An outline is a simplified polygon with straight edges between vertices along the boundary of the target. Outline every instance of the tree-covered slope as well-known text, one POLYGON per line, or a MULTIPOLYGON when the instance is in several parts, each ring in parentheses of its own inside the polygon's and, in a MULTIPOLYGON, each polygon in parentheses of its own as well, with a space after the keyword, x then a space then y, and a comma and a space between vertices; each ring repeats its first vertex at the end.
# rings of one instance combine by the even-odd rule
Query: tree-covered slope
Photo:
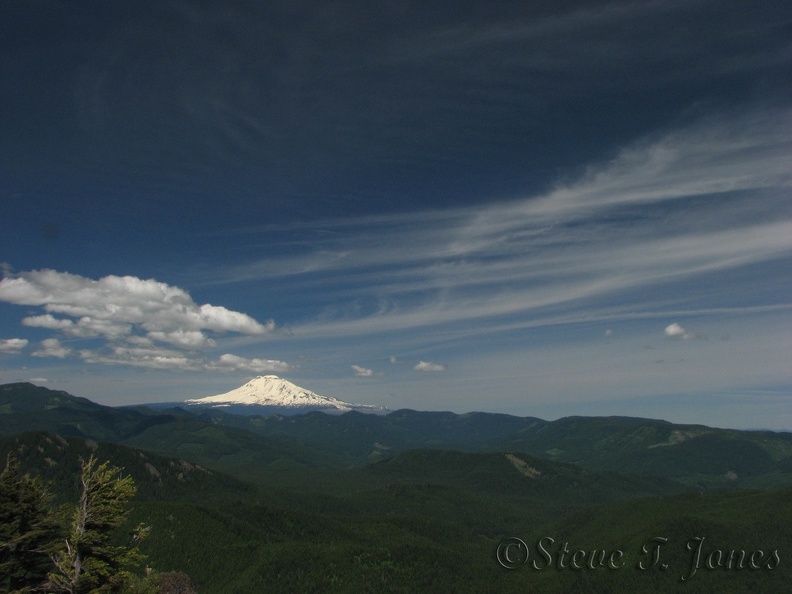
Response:
POLYGON ((196 414, 179 409, 152 410, 145 407, 109 408, 69 394, 27 384, 0 385, 0 435, 29 431, 45 431, 117 442, 167 455, 186 458, 229 473, 262 482, 271 482, 273 475, 299 481, 304 470, 346 467, 388 458, 413 449, 454 450, 472 452, 521 452, 555 461, 574 463, 590 469, 671 478, 701 489, 718 488, 772 487, 792 484, 792 433, 719 429, 698 425, 681 425, 659 420, 624 417, 568 417, 554 421, 487 413, 462 414, 400 410, 383 416, 350 412, 339 416, 316 412, 292 416, 238 416, 215 410, 196 414))

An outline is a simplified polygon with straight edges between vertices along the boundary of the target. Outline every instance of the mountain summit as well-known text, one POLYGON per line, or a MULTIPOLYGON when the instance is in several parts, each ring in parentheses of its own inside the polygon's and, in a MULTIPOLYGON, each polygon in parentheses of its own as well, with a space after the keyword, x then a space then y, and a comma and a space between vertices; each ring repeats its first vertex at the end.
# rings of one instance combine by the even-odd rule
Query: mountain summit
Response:
POLYGON ((368 405, 352 404, 335 398, 321 395, 298 386, 275 375, 266 375, 257 377, 237 388, 222 394, 200 398, 186 400, 185 405, 218 408, 234 408, 234 412, 239 413, 257 414, 264 409, 282 412, 305 412, 309 410, 319 410, 340 413, 356 410, 362 412, 385 412, 385 408, 368 405), (254 407, 246 411, 246 407, 254 407))

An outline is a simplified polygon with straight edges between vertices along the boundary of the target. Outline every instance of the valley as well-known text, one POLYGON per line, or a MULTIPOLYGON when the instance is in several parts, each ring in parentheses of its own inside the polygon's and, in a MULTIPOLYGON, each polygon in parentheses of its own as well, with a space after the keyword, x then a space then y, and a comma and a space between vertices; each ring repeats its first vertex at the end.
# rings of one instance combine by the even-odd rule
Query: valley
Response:
POLYGON ((15 454, 23 470, 42 477, 60 502, 72 501, 77 496, 79 460, 92 454, 124 469, 138 487, 127 524, 147 523, 153 529, 141 547, 151 568, 188 573, 199 592, 217 593, 258 591, 401 592, 427 591, 488 592, 674 592, 706 592, 781 591, 790 576, 787 559, 792 547, 792 433, 738 431, 625 417, 569 417, 555 421, 486 413, 458 414, 404 410, 382 414, 309 412, 300 414, 232 414, 220 408, 162 407, 106 407, 78 397, 28 384, 0 385, 0 455, 15 454), (621 551, 618 568, 576 566, 593 551, 621 551), (726 560, 743 550, 777 554, 779 561, 753 567, 726 560), (525 544, 508 550, 515 567, 507 569, 498 553, 510 538, 525 544), (682 581, 693 569, 694 543, 701 549, 696 574, 682 581), (662 542, 662 564, 651 562, 658 542, 662 542))

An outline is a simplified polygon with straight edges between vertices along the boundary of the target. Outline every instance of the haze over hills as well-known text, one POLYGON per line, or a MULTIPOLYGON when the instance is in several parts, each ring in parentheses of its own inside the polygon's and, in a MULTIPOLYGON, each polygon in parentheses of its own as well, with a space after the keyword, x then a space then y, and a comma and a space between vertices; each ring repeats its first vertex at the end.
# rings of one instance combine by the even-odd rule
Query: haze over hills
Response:
POLYGON ((245 384, 226 393, 199 398, 185 400, 183 404, 193 407, 223 408, 238 414, 261 414, 265 412, 280 412, 286 414, 292 414, 318 410, 329 413, 342 413, 354 410, 361 412, 373 412, 382 413, 388 411, 383 407, 369 405, 348 403, 336 398, 320 395, 292 383, 275 375, 257 376, 245 384))
MULTIPOLYGON (((385 459, 416 449, 449 450, 479 453, 523 453, 557 462, 577 464, 590 470, 660 476, 705 489, 792 485, 792 433, 729 430, 696 425, 681 425, 659 420, 624 417, 566 417, 555 421, 481 412, 461 414, 446 412, 403 410, 369 414, 333 407, 306 412, 300 405, 315 402, 292 383, 271 376, 254 380, 245 386, 269 386, 276 394, 263 401, 279 405, 259 405, 255 394, 221 395, 207 405, 178 404, 111 408, 58 391, 23 383, 0 386, 0 434, 8 435, 28 431, 43 431, 119 443, 168 455, 191 455, 193 461, 252 480, 274 480, 268 466, 275 464, 281 469, 342 468, 385 459), (278 395, 287 394, 286 400, 277 400, 278 395)), ((321 404, 343 401, 315 396, 321 404)))
MULTIPOLYGON (((686 542, 701 535, 714 547, 780 552, 783 563, 772 571, 702 571, 685 592, 726 591, 733 592, 782 591, 792 577, 785 561, 792 546, 788 504, 792 482, 792 433, 737 431, 629 417, 568 417, 554 421, 498 414, 401 410, 378 415, 328 409, 299 414, 230 414, 234 406, 263 409, 255 393, 221 397, 206 406, 184 404, 176 408, 113 407, 27 383, 0 385, 0 460, 11 452, 24 470, 50 481, 60 501, 76 497, 78 460, 92 454, 125 469, 139 487, 129 525, 144 522, 153 529, 143 548, 155 569, 189 572, 200 592, 231 594, 254 591, 396 591, 519 592, 529 579, 531 592, 673 592, 690 563, 686 542), (555 565, 537 573, 528 566, 510 573, 494 557, 499 544, 516 535, 531 543, 548 536, 557 539, 552 554, 568 539, 570 547, 591 550, 607 547, 624 551, 625 566, 620 570, 573 572, 555 565), (667 537, 671 572, 637 570, 643 544, 658 536, 667 537)), ((312 401, 310 393, 294 395, 290 383, 270 376, 250 383, 272 387, 269 401, 283 411, 312 401)))

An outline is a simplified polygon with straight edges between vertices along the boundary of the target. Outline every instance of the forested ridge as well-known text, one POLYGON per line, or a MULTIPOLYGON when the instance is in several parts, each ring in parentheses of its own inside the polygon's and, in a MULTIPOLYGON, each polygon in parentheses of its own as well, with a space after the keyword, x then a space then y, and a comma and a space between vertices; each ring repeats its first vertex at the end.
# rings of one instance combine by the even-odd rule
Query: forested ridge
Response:
MULTIPOLYGON (((139 440, 152 435, 149 450, 89 434, 71 435, 52 430, 17 432, 0 437, 0 459, 15 461, 14 477, 52 498, 46 508, 56 510, 56 547, 39 558, 46 578, 73 523, 82 493, 86 461, 118 470, 114 477, 132 487, 123 506, 123 521, 109 530, 116 552, 133 552, 122 565, 126 576, 113 589, 84 591, 176 592, 187 583, 199 593, 305 592, 713 592, 784 591, 790 577, 792 545, 792 490, 788 486, 786 437, 761 436, 769 463, 744 478, 667 472, 661 464, 655 474, 599 469, 595 463, 561 461, 556 451, 541 456, 518 448, 478 447, 492 439, 493 429, 482 429, 473 440, 475 450, 394 447, 364 461, 350 464, 346 452, 361 441, 355 434, 337 448, 327 439, 324 453, 312 458, 313 445, 296 434, 278 437, 176 413, 118 411, 101 409, 102 420, 89 402, 80 400, 62 418, 72 419, 85 429, 96 423, 105 428, 113 424, 139 440), (80 406, 89 414, 80 421, 80 406), (751 482, 768 488, 746 488, 751 482), (290 441, 298 444, 291 456, 290 441)), ((590 434, 635 436, 663 429, 669 451, 678 445, 668 438, 680 428, 653 424, 642 430, 640 420, 614 419, 613 426, 595 418, 590 434)), ((742 449, 714 448, 706 443, 695 455, 733 473, 727 456, 742 449)), ((378 434, 371 421, 351 418, 370 439, 388 441, 388 432, 398 431, 399 419, 378 434)), ((439 421, 447 427, 446 436, 458 431, 454 417, 442 413, 422 420, 431 431, 439 421)), ((0 427, 21 426, 13 407, 6 404, 0 427)), ((485 419, 498 431, 506 424, 521 430, 519 418, 485 419)), ((731 432, 725 442, 757 444, 754 436, 731 432)), ((586 435, 586 418, 573 418, 579 441, 586 435)), ((326 431, 339 431, 345 421, 330 416, 326 431)), ((69 395, 55 393, 61 408, 72 404, 69 395)), ((51 406, 51 394, 40 392, 40 407, 51 406)), ((314 414, 303 420, 312 427, 324 420, 314 414)), ((558 439, 557 448, 572 451, 572 444, 558 439)), ((283 419, 261 419, 260 424, 283 423, 283 419)))

